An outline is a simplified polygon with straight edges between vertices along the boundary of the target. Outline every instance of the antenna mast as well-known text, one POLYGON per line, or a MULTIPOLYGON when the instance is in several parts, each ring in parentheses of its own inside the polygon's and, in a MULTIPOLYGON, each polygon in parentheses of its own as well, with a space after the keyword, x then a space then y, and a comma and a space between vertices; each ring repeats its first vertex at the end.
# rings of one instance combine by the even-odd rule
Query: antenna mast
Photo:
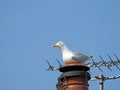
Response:
MULTIPOLYGON (((120 67, 117 65, 120 65, 120 60, 115 53, 114 55, 116 59, 117 60, 113 60, 110 55, 108 55, 109 61, 106 62, 102 57, 102 56, 99 55, 99 58, 102 60, 99 62, 94 62, 94 59, 93 61, 92 59, 93 63, 92 63, 87 64, 91 66, 88 67, 94 68, 92 67, 96 67, 102 72, 103 72, 101 68, 99 67, 107 67, 108 69, 108 70, 112 71, 111 67, 115 66, 119 71, 120 69, 120 67)), ((116 79, 120 78, 120 75, 108 77, 106 77, 102 74, 101 74, 97 76, 96 76, 93 78, 91 78, 91 81, 94 81, 99 80, 99 90, 104 90, 104 81, 109 80, 116 79)))

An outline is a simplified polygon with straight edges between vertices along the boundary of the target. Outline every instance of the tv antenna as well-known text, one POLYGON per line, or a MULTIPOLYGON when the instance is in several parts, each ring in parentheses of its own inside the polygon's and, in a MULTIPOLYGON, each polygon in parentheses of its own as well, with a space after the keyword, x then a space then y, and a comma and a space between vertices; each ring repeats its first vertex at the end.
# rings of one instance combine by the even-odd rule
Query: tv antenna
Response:
MULTIPOLYGON (((105 61, 101 55, 99 55, 99 57, 101 61, 99 62, 94 62, 94 60, 92 60, 92 63, 88 63, 88 66, 91 68, 95 68, 93 67, 97 68, 102 72, 104 71, 100 68, 103 67, 107 67, 108 69, 108 70, 112 71, 112 67, 115 66, 119 71, 120 69, 120 67, 117 65, 120 65, 120 60, 116 54, 114 54, 115 59, 113 60, 110 55, 107 55, 109 60, 110 61, 105 61)), ((94 81, 99 80, 99 90, 104 90, 104 81, 109 80, 117 79, 120 78, 120 75, 115 76, 111 76, 107 77, 102 74, 99 75, 92 78, 91 77, 91 81, 94 81)))

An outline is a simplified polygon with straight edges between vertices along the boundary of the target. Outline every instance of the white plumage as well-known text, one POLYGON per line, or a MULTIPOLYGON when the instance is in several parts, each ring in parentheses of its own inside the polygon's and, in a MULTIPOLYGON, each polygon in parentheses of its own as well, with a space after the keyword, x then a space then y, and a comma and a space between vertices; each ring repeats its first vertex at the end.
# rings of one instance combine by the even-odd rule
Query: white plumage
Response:
POLYGON ((67 47, 64 42, 60 41, 53 45, 54 48, 59 48, 62 52, 62 57, 64 62, 72 60, 80 61, 78 62, 85 63, 87 60, 91 60, 93 56, 90 56, 90 57, 86 55, 80 53, 74 52, 67 48, 67 47))

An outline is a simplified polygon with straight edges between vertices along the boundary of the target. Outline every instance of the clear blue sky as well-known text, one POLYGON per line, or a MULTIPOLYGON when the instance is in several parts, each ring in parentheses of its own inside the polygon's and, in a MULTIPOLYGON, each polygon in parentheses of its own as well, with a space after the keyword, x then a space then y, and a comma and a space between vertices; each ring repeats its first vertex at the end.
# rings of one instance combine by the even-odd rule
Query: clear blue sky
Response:
MULTIPOLYGON (((46 60, 50 61, 54 66, 58 66, 55 60, 57 57, 62 63, 61 54, 58 49, 53 49, 51 46, 58 41, 63 41, 67 44, 69 48, 75 51, 88 55, 92 55, 95 57, 95 61, 99 61, 98 54, 102 55, 107 61, 107 54, 110 54, 114 59, 113 53, 116 53, 120 58, 120 0, 1 0, 0 3, 0 90, 46 90, 50 89, 51 90, 56 90, 57 76, 58 78, 60 74, 58 71, 52 72, 45 71, 48 67, 45 61, 46 60)), ((110 81, 105 81, 105 90, 111 90, 120 89, 120 79, 110 81)), ((112 76, 120 74, 120 71, 113 67, 113 72, 111 72, 105 68, 103 68, 103 74, 107 76, 112 76)), ((98 81, 89 81, 90 90, 99 90, 98 85, 98 81)), ((91 69, 91 74, 93 77, 102 73, 97 69, 91 69)))

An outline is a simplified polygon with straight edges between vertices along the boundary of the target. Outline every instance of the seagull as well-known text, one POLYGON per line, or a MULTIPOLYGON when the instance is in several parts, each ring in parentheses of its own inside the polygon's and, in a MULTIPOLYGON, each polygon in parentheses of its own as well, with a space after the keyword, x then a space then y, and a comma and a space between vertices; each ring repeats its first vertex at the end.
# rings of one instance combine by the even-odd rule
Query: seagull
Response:
POLYGON ((74 52, 69 49, 68 48, 65 44, 64 42, 60 41, 53 45, 53 48, 59 48, 61 50, 62 54, 62 58, 64 62, 72 60, 75 60, 81 63, 84 63, 89 60, 92 60, 93 56, 88 56, 80 53, 74 52))

